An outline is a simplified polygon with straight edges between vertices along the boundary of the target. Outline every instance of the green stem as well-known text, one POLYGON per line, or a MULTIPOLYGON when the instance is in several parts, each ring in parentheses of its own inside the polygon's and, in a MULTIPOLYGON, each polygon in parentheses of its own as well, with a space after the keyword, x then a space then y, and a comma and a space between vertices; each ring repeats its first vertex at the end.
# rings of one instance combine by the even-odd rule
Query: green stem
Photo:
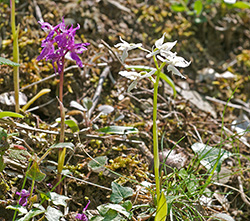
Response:
MULTIPOLYGON (((18 27, 16 31, 15 16, 15 0, 11 0, 11 24, 13 39, 13 61, 17 63, 19 63, 19 55, 18 38, 19 29, 18 27)), ((14 83, 15 99, 15 110, 18 114, 20 109, 19 104, 19 68, 20 67, 16 66, 14 67, 13 68, 13 79, 14 83)))
MULTIPOLYGON (((60 137, 59 142, 62 143, 64 142, 65 128, 65 115, 63 103, 63 90, 64 72, 64 64, 61 72, 60 75, 59 96, 60 109, 61 119, 61 124, 60 137)), ((62 176, 61 174, 63 169, 65 159, 66 149, 67 148, 60 148, 58 152, 58 169, 57 180, 58 182, 61 180, 62 176)), ((59 184, 57 189, 57 193, 60 193, 61 191, 61 184, 59 184)), ((64 57, 63 59, 63 65, 64 63, 64 57)))
POLYGON ((159 169, 159 160, 158 141, 158 134, 157 121, 157 105, 158 87, 160 76, 159 78, 160 74, 159 70, 157 70, 156 77, 156 83, 155 81, 154 86, 153 105, 153 145, 154 163, 154 167, 155 177, 156 187, 157 203, 158 205, 160 194, 160 188, 159 169))
POLYGON ((34 189, 35 181, 35 179, 32 179, 32 183, 30 193, 29 202, 31 200, 34 189))

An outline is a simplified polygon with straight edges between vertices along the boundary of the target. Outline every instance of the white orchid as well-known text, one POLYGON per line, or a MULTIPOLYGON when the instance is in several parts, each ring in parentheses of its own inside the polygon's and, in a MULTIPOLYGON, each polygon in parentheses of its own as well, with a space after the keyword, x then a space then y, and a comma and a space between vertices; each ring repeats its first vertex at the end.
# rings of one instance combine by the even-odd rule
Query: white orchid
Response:
POLYGON ((123 52, 121 59, 123 63, 124 61, 128 56, 128 51, 134 49, 138 48, 142 46, 142 44, 140 43, 134 44, 136 43, 129 43, 125 41, 120 37, 119 37, 121 42, 123 43, 119 43, 113 46, 119 49, 118 50, 124 51, 123 52))
POLYGON ((189 66, 191 62, 186 61, 183 57, 177 56, 176 53, 169 52, 167 53, 162 53, 162 56, 166 57, 164 58, 158 55, 157 57, 160 61, 165 62, 168 64, 167 69, 170 73, 170 71, 174 74, 179 76, 183 78, 187 78, 186 77, 182 75, 178 69, 174 67, 180 67, 184 68, 189 66))
POLYGON ((129 85, 128 90, 129 93, 133 88, 135 88, 137 84, 140 79, 149 77, 150 78, 154 81, 154 78, 151 77, 156 71, 155 67, 154 69, 153 69, 149 72, 144 71, 137 73, 139 72, 131 71, 120 71, 119 74, 124 77, 128 78, 129 79, 134 81, 129 85))
POLYGON ((154 55, 159 54, 171 52, 169 51, 174 47, 177 42, 178 41, 170 42, 162 43, 164 42, 165 32, 162 37, 155 42, 156 51, 154 48, 153 52, 150 52, 146 57, 148 58, 153 56, 154 55))

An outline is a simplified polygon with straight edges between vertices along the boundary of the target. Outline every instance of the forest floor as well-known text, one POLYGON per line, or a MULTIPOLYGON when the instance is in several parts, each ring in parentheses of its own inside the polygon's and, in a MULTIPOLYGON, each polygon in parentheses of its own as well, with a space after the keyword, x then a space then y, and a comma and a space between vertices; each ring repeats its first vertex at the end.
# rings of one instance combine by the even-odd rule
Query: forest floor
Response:
MULTIPOLYGON (((176 86, 177 95, 174 99, 172 88, 164 82, 160 82, 158 102, 158 121, 159 148, 166 150, 176 150, 169 157, 165 164, 172 167, 177 175, 183 167, 187 172, 191 166, 196 177, 206 173, 207 169, 195 161, 197 155, 191 147, 196 143, 201 143, 230 152, 230 156, 223 160, 220 168, 226 175, 217 179, 207 187, 213 192, 210 203, 205 204, 196 199, 198 211, 206 219, 217 213, 227 214, 235 220, 247 220, 250 216, 250 169, 250 135, 249 131, 250 117, 250 9, 231 9, 220 3, 203 5, 203 21, 197 19, 197 15, 191 15, 186 12, 174 12, 169 1, 108 0, 82 1, 20 0, 16 5, 16 23, 20 25, 19 38, 20 64, 20 79, 21 97, 24 103, 44 88, 52 90, 34 102, 24 114, 25 118, 19 119, 15 118, 1 119, 0 125, 9 134, 16 133, 8 138, 10 149, 4 153, 6 168, 1 172, 0 183, 0 220, 11 220, 15 212, 6 209, 6 205, 16 205, 18 200, 16 192, 21 190, 30 157, 20 152, 20 145, 30 154, 41 157, 49 147, 58 142, 60 126, 56 119, 61 116, 57 99, 59 84, 59 79, 49 61, 42 60, 38 62, 36 58, 41 53, 41 41, 47 36, 38 23, 41 18, 53 25, 60 23, 63 16, 67 25, 79 23, 81 27, 77 32, 77 41, 90 43, 88 50, 80 57, 85 65, 83 69, 77 68, 74 62, 67 61, 64 82, 64 104, 67 117, 77 122, 80 132, 72 133, 71 128, 67 127, 65 142, 74 143, 74 151, 67 151, 65 166, 72 174, 63 180, 63 194, 69 198, 65 220, 73 220, 76 213, 81 211, 90 199, 88 210, 92 213, 100 205, 110 202, 111 184, 114 181, 135 191, 138 184, 147 181, 153 184, 152 169, 152 154, 153 142, 152 123, 153 83, 143 78, 129 94, 127 91, 130 81, 117 73, 124 69, 116 57, 122 54, 113 46, 120 42, 119 35, 127 42, 140 43, 150 51, 156 40, 166 33, 166 41, 178 41, 174 50, 192 64, 181 71, 185 79, 169 74, 176 86), (139 131, 135 134, 102 134, 98 129, 114 125, 135 127, 139 131), (95 97, 99 98, 87 116, 71 105, 73 100, 82 105, 84 99, 95 97), (107 156, 106 170, 93 170, 88 164, 93 157, 107 156), (113 109, 111 113, 99 115, 102 105, 113 109), (104 80, 102 87, 98 87, 101 75, 104 80), (90 184, 97 184, 105 188, 101 188, 90 184)), ((0 3, 0 56, 12 60, 12 41, 10 21, 10 9, 8 3, 0 3)), ((0 108, 4 111, 14 111, 15 109, 10 97, 14 87, 12 66, 1 65, 0 74, 0 108)), ((55 185, 57 157, 57 150, 52 150, 39 167, 46 176, 44 180, 35 184, 35 189, 45 192, 50 190, 49 184, 55 185)), ((134 49, 124 63, 130 65, 153 65, 152 59, 146 58, 145 53, 134 49)), ((138 192, 131 197, 133 205, 147 204, 153 205, 152 199, 138 192)), ((133 219, 138 221, 142 211, 138 209, 133 212, 133 219)), ((26 180, 25 190, 31 186, 31 180, 26 180)), ((182 215, 182 220, 190 220, 187 215, 182 215)), ((178 209, 178 200, 171 202, 178 209)), ((169 176, 173 170, 169 170, 164 176, 169 176)), ((204 185, 205 180, 196 185, 204 185)))

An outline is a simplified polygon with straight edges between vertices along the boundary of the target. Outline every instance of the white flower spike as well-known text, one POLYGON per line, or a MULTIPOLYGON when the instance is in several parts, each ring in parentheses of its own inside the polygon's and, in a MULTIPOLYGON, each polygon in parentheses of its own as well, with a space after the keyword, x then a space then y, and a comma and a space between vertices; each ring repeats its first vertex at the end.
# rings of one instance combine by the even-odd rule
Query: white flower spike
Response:
POLYGON ((113 46, 119 49, 117 50, 119 50, 123 51, 122 58, 121 57, 122 62, 123 64, 125 60, 128 56, 128 51, 134 49, 141 47, 143 45, 140 43, 136 43, 138 44, 133 43, 129 43, 125 41, 120 37, 119 37, 121 42, 123 43, 119 43, 113 46))
POLYGON ((159 50, 154 51, 150 53, 146 56, 147 58, 152 57, 152 56, 160 53, 160 54, 165 53, 171 52, 169 51, 174 47, 177 42, 178 41, 170 42, 162 43, 164 42, 165 32, 162 37, 155 42, 155 47, 159 50))

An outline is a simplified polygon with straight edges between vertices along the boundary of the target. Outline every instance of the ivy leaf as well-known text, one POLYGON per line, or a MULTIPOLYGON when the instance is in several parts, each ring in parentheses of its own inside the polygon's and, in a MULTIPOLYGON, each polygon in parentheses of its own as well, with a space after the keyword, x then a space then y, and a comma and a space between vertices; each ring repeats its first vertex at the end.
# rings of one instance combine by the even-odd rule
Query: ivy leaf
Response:
POLYGON ((100 170, 104 168, 105 164, 106 164, 108 159, 107 156, 100 156, 95 158, 93 159, 95 160, 91 160, 88 165, 94 172, 98 172, 100 170))
POLYGON ((38 163, 35 161, 33 161, 33 165, 31 167, 27 172, 26 174, 28 179, 29 178, 38 182, 41 182, 46 176, 46 174, 42 173, 39 168, 38 163))
POLYGON ((198 154, 198 158, 199 158, 201 164, 209 171, 210 171, 216 166, 216 171, 219 172, 220 172, 222 162, 227 158, 233 155, 233 154, 226 150, 208 146, 208 145, 201 143, 196 143, 191 146, 191 147, 194 152, 198 154))
POLYGON ((49 192, 50 198, 54 205, 61 205, 65 207, 67 206, 67 204, 66 200, 69 200, 70 198, 66 196, 58 194, 54 192, 50 192, 50 194, 49 192))
POLYGON ((45 213, 45 217, 46 217, 48 221, 57 221, 61 219, 59 218, 63 216, 63 213, 61 211, 50 206, 48 206, 46 211, 45 213))
POLYGON ((117 183, 113 182, 112 182, 111 186, 112 190, 112 193, 110 197, 110 201, 114 203, 119 203, 124 199, 129 197, 133 195, 133 189, 129 187, 124 187, 117 183))

